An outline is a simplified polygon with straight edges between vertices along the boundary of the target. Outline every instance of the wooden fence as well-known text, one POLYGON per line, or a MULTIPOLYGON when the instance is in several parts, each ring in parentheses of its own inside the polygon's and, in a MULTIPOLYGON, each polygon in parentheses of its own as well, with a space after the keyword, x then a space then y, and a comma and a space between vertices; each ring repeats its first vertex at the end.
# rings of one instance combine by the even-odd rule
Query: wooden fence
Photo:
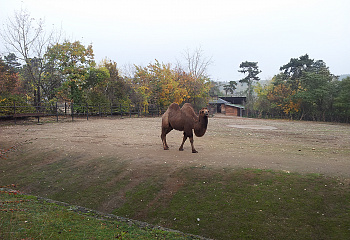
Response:
POLYGON ((150 106, 146 107, 142 106, 136 106, 117 104, 116 105, 108 104, 90 105, 86 104, 62 103, 57 102, 55 103, 42 103, 35 106, 32 105, 22 106, 14 104, 10 106, 4 106, 0 105, 0 119, 14 120, 15 124, 17 123, 17 119, 25 119, 35 117, 39 123, 41 117, 49 117, 47 116, 55 117, 57 122, 62 117, 71 117, 72 121, 76 118, 84 118, 88 119, 93 116, 104 117, 108 116, 113 117, 119 116, 120 117, 153 117, 162 115, 166 109, 163 109, 156 106, 150 106))

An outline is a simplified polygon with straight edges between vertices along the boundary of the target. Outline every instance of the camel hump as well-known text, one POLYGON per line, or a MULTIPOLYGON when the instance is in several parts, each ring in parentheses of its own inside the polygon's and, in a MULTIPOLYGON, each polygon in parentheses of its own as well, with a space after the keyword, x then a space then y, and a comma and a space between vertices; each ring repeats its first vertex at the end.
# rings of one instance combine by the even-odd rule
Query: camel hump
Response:
POLYGON ((178 104, 176 103, 172 103, 168 108, 169 110, 176 111, 180 110, 180 108, 178 104))
POLYGON ((184 112, 186 115, 190 116, 197 117, 191 104, 190 103, 186 103, 182 106, 181 111, 184 112))
POLYGON ((192 109, 193 109, 192 105, 189 103, 185 103, 182 108, 185 109, 189 108, 192 109))

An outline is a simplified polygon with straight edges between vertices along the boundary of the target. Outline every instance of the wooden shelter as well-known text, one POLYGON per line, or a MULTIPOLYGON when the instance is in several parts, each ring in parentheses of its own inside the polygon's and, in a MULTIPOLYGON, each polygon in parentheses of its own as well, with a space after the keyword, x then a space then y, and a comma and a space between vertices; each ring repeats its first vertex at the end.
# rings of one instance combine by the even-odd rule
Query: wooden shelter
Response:
POLYGON ((244 102, 245 104, 246 97, 219 97, 221 98, 216 97, 209 101, 209 108, 210 112, 214 114, 217 113, 221 113, 226 115, 235 116, 243 116, 245 111, 244 102))

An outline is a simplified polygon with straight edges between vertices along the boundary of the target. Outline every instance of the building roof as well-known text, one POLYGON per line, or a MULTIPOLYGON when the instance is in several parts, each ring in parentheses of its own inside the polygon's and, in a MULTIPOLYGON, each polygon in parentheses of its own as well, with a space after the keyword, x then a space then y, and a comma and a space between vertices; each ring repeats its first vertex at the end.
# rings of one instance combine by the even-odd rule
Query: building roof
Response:
POLYGON ((237 104, 225 103, 226 106, 236 107, 241 109, 245 109, 245 107, 243 105, 237 104))
POLYGON ((209 104, 226 104, 230 102, 224 100, 220 98, 219 98, 217 99, 216 99, 209 101, 209 104))
POLYGON ((227 106, 236 107, 241 109, 245 109, 244 105, 240 104, 234 104, 223 99, 219 98, 217 99, 216 99, 209 101, 209 104, 225 104, 227 106))
POLYGON ((246 97, 219 97, 223 100, 229 102, 227 103, 236 104, 243 105, 246 100, 246 97))

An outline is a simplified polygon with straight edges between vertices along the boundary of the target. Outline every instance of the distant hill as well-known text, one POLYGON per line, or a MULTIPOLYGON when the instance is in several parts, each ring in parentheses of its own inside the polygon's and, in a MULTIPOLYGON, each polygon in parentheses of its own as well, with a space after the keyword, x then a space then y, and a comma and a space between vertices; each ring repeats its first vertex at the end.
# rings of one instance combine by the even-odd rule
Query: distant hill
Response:
MULTIPOLYGON (((233 94, 228 93, 227 96, 244 96, 246 95, 245 92, 247 88, 247 84, 245 83, 239 83, 239 81, 236 81, 237 83, 236 89, 233 94)), ((219 85, 219 89, 223 96, 226 96, 225 93, 223 86, 229 83, 228 81, 221 81, 217 83, 221 84, 219 85)), ((271 81, 269 80, 260 80, 259 83, 263 85, 265 85, 269 83, 271 81)), ((255 81, 254 83, 256 83, 255 81)))
MULTIPOLYGON (((247 88, 247 84, 245 83, 239 83, 239 81, 236 81, 237 83, 236 89, 233 94, 229 93, 228 92, 227 96, 244 96, 246 95, 245 92, 247 88)), ((219 89, 221 93, 222 96, 226 96, 225 93, 224 88, 223 86, 230 83, 227 81, 221 81, 217 82, 219 85, 219 89)), ((342 74, 341 76, 340 74, 338 80, 341 81, 346 78, 349 77, 350 77, 350 74, 342 74)), ((266 85, 272 80, 260 80, 259 83, 262 85, 266 85)), ((256 84, 258 82, 253 82, 256 84)))
POLYGON ((343 74, 339 76, 339 79, 340 81, 344 79, 345 78, 350 77, 350 74, 343 74))

